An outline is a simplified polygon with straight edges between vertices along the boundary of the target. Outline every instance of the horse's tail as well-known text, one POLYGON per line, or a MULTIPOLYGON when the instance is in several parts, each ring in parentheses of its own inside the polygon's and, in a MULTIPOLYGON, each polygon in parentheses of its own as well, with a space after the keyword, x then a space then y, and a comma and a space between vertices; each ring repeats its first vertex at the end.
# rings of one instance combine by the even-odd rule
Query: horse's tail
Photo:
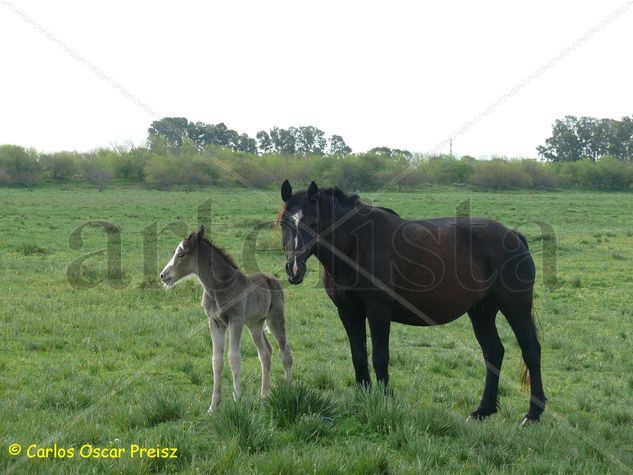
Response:
MULTIPOLYGON (((522 357, 521 362, 521 366, 519 378, 519 382, 522 390, 528 390, 531 382, 528 369, 522 357)), ((540 344, 542 344, 543 338, 543 329, 539 318, 537 313, 535 309, 532 309, 531 316, 531 322, 533 326, 536 337, 540 344), (536 324, 538 321, 538 329, 536 324)))

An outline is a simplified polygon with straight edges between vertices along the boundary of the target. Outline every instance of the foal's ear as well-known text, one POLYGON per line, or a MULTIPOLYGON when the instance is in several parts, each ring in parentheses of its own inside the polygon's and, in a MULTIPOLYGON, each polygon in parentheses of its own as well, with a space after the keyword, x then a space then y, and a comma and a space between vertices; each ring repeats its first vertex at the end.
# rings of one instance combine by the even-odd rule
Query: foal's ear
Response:
POLYGON ((288 180, 286 180, 282 183, 281 188, 281 196, 283 201, 287 203, 288 201, 292 196, 292 188, 288 180))
POLYGON ((315 182, 313 180, 308 188, 307 193, 307 195, 309 200, 313 202, 316 202, 317 197, 318 193, 318 188, 315 182))
POLYGON ((203 240, 205 231, 204 225, 201 225, 199 230, 197 234, 197 238, 198 242, 201 242, 203 240))

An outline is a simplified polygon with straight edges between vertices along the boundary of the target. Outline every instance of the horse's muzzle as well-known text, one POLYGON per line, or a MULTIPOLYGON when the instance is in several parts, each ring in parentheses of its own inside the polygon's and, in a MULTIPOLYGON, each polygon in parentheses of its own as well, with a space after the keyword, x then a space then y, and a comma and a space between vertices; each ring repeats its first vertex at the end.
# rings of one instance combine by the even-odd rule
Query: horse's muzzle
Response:
POLYGON ((288 276, 288 282, 293 285, 297 285, 302 283, 306 272, 306 264, 302 262, 298 262, 294 259, 287 262, 285 268, 286 272, 288 276))

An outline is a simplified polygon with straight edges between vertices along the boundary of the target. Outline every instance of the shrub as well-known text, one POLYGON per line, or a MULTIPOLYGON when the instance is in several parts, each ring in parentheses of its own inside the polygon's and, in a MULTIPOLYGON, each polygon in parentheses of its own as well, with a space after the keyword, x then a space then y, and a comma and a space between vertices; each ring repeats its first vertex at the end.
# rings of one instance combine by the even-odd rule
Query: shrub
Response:
POLYGON ((473 172, 469 179, 469 183, 481 189, 497 190, 501 190, 526 187, 532 186, 532 179, 528 173, 520 167, 516 161, 509 161, 501 159, 494 159, 486 162, 481 162, 475 167, 473 172))
POLYGON ((88 158, 83 161, 81 165, 83 175, 88 182, 96 186, 99 191, 103 191, 112 180, 113 174, 107 165, 97 158, 88 158))
POLYGON ((215 182, 220 175, 210 159, 196 154, 188 154, 184 156, 164 155, 153 154, 150 159, 146 162, 144 172, 146 183, 151 187, 163 189, 171 188, 175 185, 183 185, 188 187, 204 185, 209 185, 215 182))
POLYGON ((436 156, 425 160, 420 166, 424 181, 435 184, 442 184, 447 185, 466 182, 473 171, 474 167, 474 161, 466 157, 460 160, 450 156, 436 156))
POLYGON ((605 156, 597 161, 586 160, 545 163, 534 160, 510 160, 497 158, 487 161, 465 156, 459 159, 449 156, 436 156, 421 158, 410 154, 386 152, 384 148, 378 148, 366 153, 322 155, 270 153, 259 155, 210 144, 200 151, 190 140, 185 140, 179 146, 163 146, 158 142, 152 144, 152 148, 100 149, 90 153, 64 152, 39 156, 35 151, 12 145, 0 145, 0 185, 22 184, 30 186, 39 182, 44 172, 53 179, 63 181, 72 178, 79 171, 79 177, 103 190, 114 177, 141 182, 152 188, 169 189, 175 186, 193 187, 218 184, 231 185, 251 185, 259 188, 276 187, 285 179, 289 179, 299 188, 314 180, 324 187, 336 185, 350 192, 361 190, 366 191, 384 188, 413 190, 424 183, 440 185, 467 184, 486 190, 501 190, 521 188, 538 188, 575 187, 604 190, 625 190, 633 188, 633 163, 605 156))
POLYGON ((35 152, 31 150, 26 151, 23 147, 12 145, 2 145, 0 148, 0 176, 9 184, 17 184, 30 186, 40 181, 41 177, 41 167, 37 160, 35 152))

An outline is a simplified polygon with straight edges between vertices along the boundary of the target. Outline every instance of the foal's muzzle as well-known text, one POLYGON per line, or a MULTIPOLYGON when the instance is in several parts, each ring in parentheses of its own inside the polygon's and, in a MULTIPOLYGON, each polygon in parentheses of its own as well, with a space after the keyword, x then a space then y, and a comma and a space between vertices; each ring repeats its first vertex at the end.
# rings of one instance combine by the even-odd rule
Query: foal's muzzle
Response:
POLYGON ((163 271, 160 275, 160 279, 163 284, 168 287, 174 284, 174 279, 170 274, 170 273, 163 271))

